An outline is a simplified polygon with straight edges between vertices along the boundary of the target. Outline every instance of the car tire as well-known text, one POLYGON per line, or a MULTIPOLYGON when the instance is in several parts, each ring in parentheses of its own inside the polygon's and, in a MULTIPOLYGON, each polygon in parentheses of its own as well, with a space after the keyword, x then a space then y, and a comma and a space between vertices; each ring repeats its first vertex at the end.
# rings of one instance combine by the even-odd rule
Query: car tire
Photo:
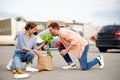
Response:
POLYGON ((107 52, 108 49, 103 47, 100 47, 98 48, 100 52, 107 52))

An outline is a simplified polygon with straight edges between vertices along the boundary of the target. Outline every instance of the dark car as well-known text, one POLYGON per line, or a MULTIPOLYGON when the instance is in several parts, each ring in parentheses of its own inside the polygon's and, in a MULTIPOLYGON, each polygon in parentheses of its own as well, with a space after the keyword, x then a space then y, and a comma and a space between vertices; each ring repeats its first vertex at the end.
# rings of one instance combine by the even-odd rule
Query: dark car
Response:
POLYGON ((107 52, 108 49, 120 49, 120 25, 106 25, 108 26, 103 26, 99 32, 98 31, 96 42, 96 46, 99 50, 101 52, 107 52))

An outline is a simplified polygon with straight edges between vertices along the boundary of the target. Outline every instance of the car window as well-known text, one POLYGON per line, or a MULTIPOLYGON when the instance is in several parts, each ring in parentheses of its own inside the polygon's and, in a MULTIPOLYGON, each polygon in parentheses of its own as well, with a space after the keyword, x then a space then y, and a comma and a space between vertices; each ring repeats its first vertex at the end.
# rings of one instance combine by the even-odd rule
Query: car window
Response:
POLYGON ((50 33, 49 30, 50 29, 47 29, 45 30, 40 33, 41 35, 50 33))
POLYGON ((50 33, 49 30, 50 29, 45 29, 47 30, 44 30, 38 34, 37 33, 37 37, 41 36, 42 35, 50 33))
POLYGON ((78 32, 76 31, 72 28, 68 28, 71 30, 75 32, 78 32))
POLYGON ((115 28, 114 26, 106 26, 102 27, 102 29, 100 31, 100 33, 108 32, 112 32, 116 29, 115 28))

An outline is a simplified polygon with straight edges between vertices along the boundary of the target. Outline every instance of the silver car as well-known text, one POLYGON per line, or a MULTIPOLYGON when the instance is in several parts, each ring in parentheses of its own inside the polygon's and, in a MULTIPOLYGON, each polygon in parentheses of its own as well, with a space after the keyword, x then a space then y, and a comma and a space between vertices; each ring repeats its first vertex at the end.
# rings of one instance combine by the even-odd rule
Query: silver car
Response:
MULTIPOLYGON (((36 44, 39 45, 44 41, 40 38, 40 36, 50 33, 49 30, 50 29, 46 29, 36 35, 37 39, 36 44)), ((52 38, 54 39, 53 40, 51 44, 49 44, 49 47, 52 48, 57 48, 55 44, 56 42, 60 41, 59 37, 57 36, 52 38)), ((83 35, 83 33, 81 31, 77 31, 73 28, 71 27, 66 28, 69 29, 81 35, 82 37, 83 35), (82 33, 82 35, 80 34, 82 33)), ((44 49, 44 48, 43 47, 43 49, 44 49)))
MULTIPOLYGON (((39 45, 44 41, 40 38, 40 36, 50 33, 49 30, 50 29, 46 29, 44 30, 38 34, 36 35, 37 39, 36 44, 39 45)), ((53 40, 51 44, 49 44, 49 47, 52 48, 56 48, 55 44, 58 40, 59 42, 60 40, 58 36, 54 37, 53 35, 53 40)))

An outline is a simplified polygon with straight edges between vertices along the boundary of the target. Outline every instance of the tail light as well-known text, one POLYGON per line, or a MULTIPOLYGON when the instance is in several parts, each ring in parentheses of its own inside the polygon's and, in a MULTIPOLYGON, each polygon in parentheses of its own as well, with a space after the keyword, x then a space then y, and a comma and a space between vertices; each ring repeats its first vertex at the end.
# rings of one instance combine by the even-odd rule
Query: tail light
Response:
POLYGON ((120 30, 119 30, 115 32, 115 36, 116 38, 120 38, 120 30))
POLYGON ((94 41, 97 39, 97 35, 95 35, 90 38, 94 41))

